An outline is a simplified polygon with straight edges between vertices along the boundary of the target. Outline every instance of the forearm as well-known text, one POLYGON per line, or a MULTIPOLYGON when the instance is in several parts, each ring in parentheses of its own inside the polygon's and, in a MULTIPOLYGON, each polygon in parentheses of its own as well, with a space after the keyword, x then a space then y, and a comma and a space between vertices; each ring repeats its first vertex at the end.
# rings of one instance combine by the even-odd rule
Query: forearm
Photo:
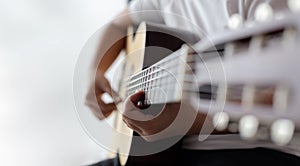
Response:
POLYGON ((97 50, 93 66, 94 69, 96 69, 101 72, 105 72, 114 61, 117 57, 122 49, 125 48, 125 43, 127 27, 132 24, 132 22, 128 15, 128 10, 126 9, 115 19, 105 26, 104 27, 102 31, 102 35, 100 36, 99 45, 97 48, 97 50))
POLYGON ((108 27, 107 31, 104 33, 106 33, 102 39, 103 41, 101 42, 102 44, 98 47, 97 56, 97 60, 95 60, 95 68, 99 71, 97 72, 102 72, 104 73, 110 66, 118 56, 122 49, 125 48, 125 34, 123 34, 118 30, 114 27, 108 27), (114 37, 112 37, 111 33, 118 33, 118 36, 114 35, 114 37), (110 40, 108 41, 104 41, 105 40, 110 40))

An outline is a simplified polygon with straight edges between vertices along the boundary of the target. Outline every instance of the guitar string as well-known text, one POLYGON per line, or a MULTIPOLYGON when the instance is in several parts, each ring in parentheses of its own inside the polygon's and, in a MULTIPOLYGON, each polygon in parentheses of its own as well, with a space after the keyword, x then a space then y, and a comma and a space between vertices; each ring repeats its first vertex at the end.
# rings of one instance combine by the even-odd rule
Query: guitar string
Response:
POLYGON ((182 53, 180 53, 182 49, 181 49, 177 50, 178 51, 172 53, 166 57, 164 58, 160 61, 152 65, 148 68, 140 71, 134 74, 125 80, 125 81, 129 81, 133 78, 137 76, 146 72, 147 72, 153 68, 159 67, 160 65, 164 63, 167 64, 171 62, 169 61, 172 61, 182 57, 182 55, 181 57, 182 53))
MULTIPOLYGON (((176 73, 172 72, 173 76, 177 74, 178 70, 178 65, 181 65, 178 62, 173 64, 169 62, 181 57, 180 55, 176 54, 178 52, 176 52, 174 53, 155 64, 146 69, 139 72, 129 77, 130 78, 126 79, 131 81, 125 84, 121 85, 126 86, 127 90, 126 90, 128 94, 133 93, 137 90, 141 89, 142 90, 147 91, 153 89, 157 87, 163 88, 163 86, 168 87, 169 84, 170 86, 170 82, 164 80, 169 80, 169 75, 165 73, 167 72, 161 72, 165 70, 169 71, 172 70, 177 70, 177 72, 176 73), (160 65, 167 65, 163 69, 160 65), (168 82, 165 85, 161 82, 168 82), (131 80, 129 80, 133 78, 135 79, 131 80)), ((187 55, 194 55, 192 56, 187 56, 185 63, 187 63, 191 64, 197 61, 195 60, 194 56, 199 54, 192 53, 187 55)), ((184 66, 186 64, 184 64, 180 66, 184 66)), ((179 74, 181 74, 180 71, 179 74)))
POLYGON ((160 80, 169 79, 169 77, 174 76, 172 77, 182 75, 180 71, 179 70, 178 65, 180 64, 176 63, 171 66, 167 66, 167 68, 161 68, 160 70, 156 70, 155 72, 148 73, 148 74, 142 77, 138 78, 134 80, 129 83, 125 84, 121 84, 129 89, 133 89, 131 88, 137 87, 142 85, 143 86, 154 83, 158 82, 160 80))
MULTIPOLYGON (((206 90, 208 89, 202 90, 198 90, 200 89, 198 85, 197 84, 186 82, 184 79, 184 86, 180 89, 183 91, 190 92, 201 93, 201 92, 205 93, 217 94, 219 93, 210 93, 213 91, 211 90, 206 90)), ((217 89, 220 89, 220 87, 222 88, 221 90, 225 90, 230 91, 231 95, 233 93, 239 93, 241 94, 245 85, 241 84, 234 84, 229 85, 225 88, 223 88, 221 86, 217 86, 209 84, 202 84, 202 86, 204 85, 208 85, 212 87, 210 89, 217 87, 217 89)), ((266 87, 258 88, 254 88, 257 92, 262 91, 270 91, 274 90, 274 87, 272 86, 264 86, 266 87)), ((170 83, 163 83, 165 84, 160 84, 165 87, 170 86, 170 83)), ((152 90, 150 89, 157 86, 149 86, 149 88, 143 88, 146 90, 152 90)), ((129 92, 136 92, 133 90, 129 92)), ((162 89, 164 88, 160 86, 162 89)))
POLYGON ((177 70, 170 71, 171 69, 166 70, 168 71, 170 72, 168 72, 161 70, 160 72, 154 73, 145 77, 139 79, 131 83, 126 85, 124 83, 123 86, 126 86, 126 88, 130 88, 128 89, 141 85, 158 81, 158 80, 169 79, 169 77, 175 77, 183 74, 183 72, 177 71, 179 70, 176 68, 173 69, 177 69, 177 70))
MULTIPOLYGON (((208 98, 214 98, 213 96, 218 96, 220 87, 218 87, 218 90, 213 90, 212 91, 213 87, 211 87, 207 89, 202 89, 198 86, 192 83, 185 83, 185 86, 181 89, 176 90, 185 93, 183 92, 193 93, 193 92, 198 94, 200 93, 204 93, 204 95, 210 95, 211 97, 208 98)), ((234 86, 229 86, 220 90, 228 90, 225 92, 226 100, 226 101, 230 101, 241 102, 243 94, 243 85, 232 85, 234 86)), ((162 101, 166 101, 161 99, 164 99, 159 95, 157 94, 161 94, 158 90, 154 90, 154 94, 151 95, 151 93, 147 93, 148 97, 147 96, 149 103, 151 100, 151 103, 155 102, 159 103, 162 101)), ((260 98, 264 97, 270 93, 267 92, 272 92, 272 87, 269 87, 265 88, 259 90, 267 93, 262 93, 255 89, 255 91, 256 95, 261 96, 260 98)), ((164 93, 170 94, 174 94, 173 91, 177 89, 167 88, 169 89, 167 89, 161 86, 159 87, 164 88, 164 93)), ((166 84, 163 84, 163 86, 168 87, 170 87, 170 83, 166 84)), ((260 103, 264 103, 264 101, 262 100, 256 100, 260 103)), ((167 101, 176 101, 171 97, 167 98, 172 98, 167 101)), ((148 91, 148 89, 145 89, 146 92, 153 92, 152 90, 148 91)), ((133 89, 132 91, 128 92, 130 94, 131 92, 131 94, 135 92, 133 89)))
MULTIPOLYGON (((154 72, 142 77, 135 80, 130 83, 124 84, 122 84, 122 86, 126 86, 127 89, 132 89, 136 87, 143 86, 145 86, 149 84, 151 85, 153 83, 155 84, 160 80, 164 81, 164 79, 168 79, 167 80, 173 77, 175 77, 175 78, 180 76, 184 76, 185 72, 180 72, 177 66, 178 65, 174 65, 174 67, 173 65, 171 70, 171 68, 165 69, 164 70, 169 71, 173 70, 172 72, 162 72, 163 70, 161 70, 154 72), (172 69, 175 69, 175 72, 174 70, 172 69)), ((192 77, 185 76, 184 81, 188 82, 190 81, 194 81, 195 79, 190 78, 192 77)))
MULTIPOLYGON (((172 66, 173 69, 177 69, 177 71, 175 72, 170 73, 172 74, 166 74, 168 73, 164 72, 157 76, 154 76, 158 73, 162 71, 163 70, 161 70, 154 72, 150 73, 147 75, 143 77, 137 79, 128 84, 127 85, 123 84, 122 85, 127 87, 128 90, 132 89, 135 90, 137 86, 138 87, 142 89, 150 89, 158 86, 163 84, 160 83, 164 81, 164 79, 170 79, 169 77, 176 75, 175 76, 175 77, 180 75, 184 75, 185 73, 178 72, 178 68, 176 64, 172 66), (157 83, 160 79, 161 80, 159 84, 157 83), (137 84, 134 82, 139 82, 139 81, 141 82, 137 84), (131 84, 133 85, 130 85, 131 84)), ((196 79, 192 79, 188 77, 184 77, 184 81, 186 82, 193 81, 196 79), (188 78, 190 79, 187 79, 188 78)), ((169 68, 164 70, 173 70, 169 68)), ((193 68, 190 69, 193 70, 193 68)))
MULTIPOLYGON (((171 61, 178 57, 177 53, 179 52, 177 50, 174 54, 173 52, 170 56, 168 56, 161 61, 148 68, 137 73, 130 77, 129 79, 130 81, 130 78, 138 77, 137 79, 132 80, 127 84, 132 84, 135 86, 131 87, 129 85, 129 89, 133 88, 139 85, 143 85, 143 83, 136 85, 133 83, 143 80, 145 77, 146 79, 145 83, 151 82, 152 83, 151 81, 155 81, 157 79, 153 79, 149 81, 148 80, 149 77, 154 77, 156 73, 160 71, 159 69, 157 72, 151 72, 151 69, 158 70, 155 68, 160 67, 157 65, 161 64, 166 63, 167 60, 171 60, 171 61), (144 75, 146 76, 140 77, 139 77, 140 74, 144 75), (146 73, 149 72, 149 74, 146 73), (144 74, 145 73, 147 74, 144 74)), ((217 51, 209 51, 211 52, 220 53, 219 50, 215 50, 217 51)), ((195 52, 192 52, 192 54, 195 54, 195 52)), ((197 65, 196 68, 194 69, 197 69, 197 65)), ((188 62, 190 62, 189 60, 188 62)), ((128 88, 128 85, 127 86, 128 88)))
MULTIPOLYGON (((176 63, 174 64, 170 64, 173 66, 170 66, 170 65, 164 68, 163 68, 159 66, 150 66, 153 68, 151 72, 151 68, 149 71, 145 71, 144 74, 140 73, 133 76, 131 76, 131 78, 136 78, 128 82, 127 80, 128 83, 122 85, 127 85, 129 88, 132 84, 133 86, 137 83, 135 82, 148 82, 149 77, 151 78, 156 77, 157 74, 162 72, 162 70, 170 71, 174 69, 177 70, 178 70, 178 65, 180 65, 184 66, 184 64, 176 63), (142 74, 142 76, 136 77, 139 75, 140 74, 142 74), (147 73, 148 72, 150 73, 147 73)), ((184 71, 185 73, 191 71, 199 69, 203 69, 203 66, 198 66, 194 67, 193 63, 196 63, 200 61, 196 61, 193 57, 192 60, 191 60, 184 62, 189 64, 189 70, 184 71)), ((202 61, 201 63, 203 63, 202 61)))
POLYGON ((168 62, 168 64, 162 67, 160 66, 164 64, 161 64, 155 65, 143 70, 142 71, 138 73, 133 75, 134 76, 128 76, 130 77, 124 80, 124 81, 129 83, 126 84, 130 84, 136 81, 141 79, 146 78, 153 75, 158 73, 162 71, 163 70, 170 70, 175 68, 175 69, 179 66, 176 66, 180 64, 176 63, 172 63, 168 62), (141 75, 143 76, 140 76, 141 75), (138 78, 135 78, 136 77, 138 78), (133 78, 135 79, 132 79, 133 78))
MULTIPOLYGON (((157 66, 150 66, 153 68, 152 71, 148 69, 148 73, 144 71, 145 75, 142 77, 137 78, 126 85, 127 87, 127 94, 131 94, 135 92, 137 90, 141 89, 147 93, 147 97, 151 102, 156 101, 162 101, 162 97, 158 94, 157 90, 152 90, 157 87, 164 88, 166 92, 167 90, 166 94, 171 94, 172 90, 174 91, 174 88, 170 89, 170 82, 168 81, 170 78, 171 74, 172 74, 174 78, 174 75, 179 75, 178 70, 179 70, 178 65, 181 63, 179 62, 172 63, 169 61, 165 62, 161 62, 157 64, 155 65, 157 66), (166 65, 162 67, 156 65, 166 65), (166 72, 168 71, 173 71, 171 72, 166 72)), ((174 56, 174 57, 166 59, 165 60, 171 59, 171 61, 174 61, 179 56, 174 56)), ((168 97, 169 101, 174 101, 172 98, 168 97)), ((134 76, 130 78, 134 78, 136 76, 134 76)))
POLYGON ((163 72, 164 71, 169 71, 175 69, 177 69, 179 64, 174 64, 170 65, 166 67, 155 67, 157 68, 151 71, 153 72, 150 72, 142 76, 128 82, 129 81, 124 81, 129 83, 125 84, 128 85, 135 83, 134 82, 140 81, 138 80, 143 80, 145 78, 152 77, 158 74, 163 72))
MULTIPOLYGON (((178 65, 180 65, 184 66, 184 63, 188 63, 190 64, 196 62, 195 60, 191 61, 190 59, 188 62, 184 62, 183 60, 183 64, 178 63, 172 64, 170 65, 169 61, 167 66, 163 68, 159 66, 151 66, 152 68, 152 71, 150 72, 151 68, 150 71, 149 68, 145 69, 138 73, 133 75, 134 76, 129 76, 129 79, 127 79, 126 79, 123 81, 128 83, 122 85, 127 85, 127 86, 141 80, 144 80, 149 77, 153 77, 159 73, 163 70, 169 71, 174 69, 177 70, 178 70, 178 65), (134 78, 136 79, 130 80, 130 78, 134 78), (146 70, 149 70, 149 71, 147 71, 146 70), (143 74, 140 76, 139 75, 143 74), (140 77, 136 77, 138 76, 139 76, 140 77)), ((173 58, 178 58, 177 56, 173 58)), ((189 67, 192 69, 194 68, 189 67)), ((165 62, 163 63, 168 63, 166 62, 165 62)))

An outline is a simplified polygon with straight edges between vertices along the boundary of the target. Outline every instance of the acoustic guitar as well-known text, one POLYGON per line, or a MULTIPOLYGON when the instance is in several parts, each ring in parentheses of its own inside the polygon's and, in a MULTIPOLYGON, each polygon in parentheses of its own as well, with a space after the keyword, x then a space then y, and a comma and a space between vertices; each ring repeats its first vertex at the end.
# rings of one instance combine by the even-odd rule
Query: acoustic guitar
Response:
MULTIPOLYGON (((118 91, 121 97, 125 98, 139 90, 144 90, 146 99, 140 104, 161 104, 179 102, 184 100, 197 110, 211 116, 216 129, 221 131, 227 129, 231 131, 240 133, 241 137, 246 140, 260 139, 265 140, 270 140, 280 146, 295 143, 297 132, 300 127, 300 92, 299 83, 300 75, 299 36, 300 18, 298 14, 291 14, 282 19, 274 19, 267 22, 257 22, 254 26, 246 25, 242 28, 228 30, 221 34, 205 39, 201 39, 196 35, 185 31, 144 23, 140 24, 135 32, 131 26, 128 31, 126 54, 126 61, 120 82, 118 91)), ((116 113, 115 128, 124 135, 114 139, 122 166, 126 163, 129 154, 133 153, 134 146, 131 146, 133 131, 123 123, 121 113, 116 113)), ((122 110, 120 103, 117 109, 122 110)), ((206 138, 199 136, 200 140, 206 138)), ((132 145, 139 145, 138 142, 132 145)))

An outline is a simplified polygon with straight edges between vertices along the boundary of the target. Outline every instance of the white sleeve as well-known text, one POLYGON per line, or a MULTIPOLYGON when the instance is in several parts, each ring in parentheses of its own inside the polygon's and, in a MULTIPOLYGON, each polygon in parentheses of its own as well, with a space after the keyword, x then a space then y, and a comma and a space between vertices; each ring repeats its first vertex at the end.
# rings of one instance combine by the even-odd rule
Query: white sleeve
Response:
POLYGON ((134 23, 138 24, 139 23, 143 21, 149 22, 160 23, 164 23, 160 1, 161 0, 133 0, 129 5, 129 10, 130 16, 134 23))

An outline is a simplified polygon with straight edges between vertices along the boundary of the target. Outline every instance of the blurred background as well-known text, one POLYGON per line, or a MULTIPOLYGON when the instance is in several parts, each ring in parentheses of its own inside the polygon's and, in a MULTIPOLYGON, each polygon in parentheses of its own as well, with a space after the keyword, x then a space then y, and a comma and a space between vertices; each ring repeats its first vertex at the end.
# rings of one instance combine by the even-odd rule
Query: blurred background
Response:
POLYGON ((0 165, 34 165, 53 166, 84 165, 96 162, 105 158, 105 151, 89 138, 82 127, 75 111, 72 90, 73 74, 77 58, 82 48, 91 35, 123 9, 128 4, 126 0, 105 1, 101 0, 0 0, 0 165))

